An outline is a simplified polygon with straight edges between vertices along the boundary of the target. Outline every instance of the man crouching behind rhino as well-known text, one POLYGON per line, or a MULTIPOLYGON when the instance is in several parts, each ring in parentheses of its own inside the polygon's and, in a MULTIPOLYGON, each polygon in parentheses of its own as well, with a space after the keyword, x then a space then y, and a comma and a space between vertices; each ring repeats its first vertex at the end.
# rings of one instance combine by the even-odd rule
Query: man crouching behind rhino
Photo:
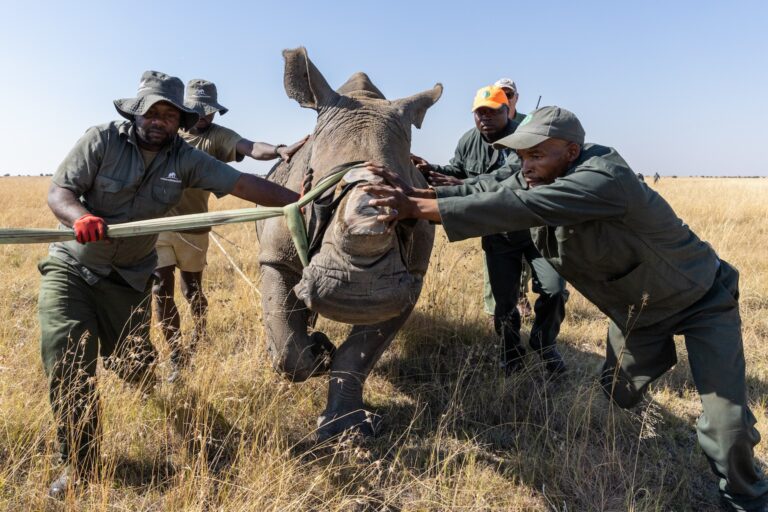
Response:
MULTIPOLYGON (((330 373, 328 403, 318 420, 317 438, 320 442, 350 429, 364 435, 374 435, 372 415, 363 409, 362 389, 369 373, 411 312, 420 293, 434 238, 434 228, 425 221, 385 226, 376 222, 377 209, 367 206, 370 197, 358 186, 382 181, 363 166, 350 171, 338 185, 305 211, 310 241, 310 264, 303 269, 283 218, 270 219, 259 223, 262 306, 269 354, 276 369, 294 382, 318 375, 330 373), (318 315, 354 326, 346 339, 337 349, 322 332, 308 333, 318 315)), ((289 162, 278 165, 268 179, 299 192, 303 181, 314 186, 336 167, 350 162, 373 161, 397 170, 407 183, 425 187, 426 181, 410 162, 411 124, 419 128, 427 110, 442 94, 442 85, 410 97, 389 102, 364 73, 356 73, 335 92, 307 56, 306 49, 284 50, 285 67, 284 80, 287 96, 318 112, 317 125, 309 142, 289 162)))

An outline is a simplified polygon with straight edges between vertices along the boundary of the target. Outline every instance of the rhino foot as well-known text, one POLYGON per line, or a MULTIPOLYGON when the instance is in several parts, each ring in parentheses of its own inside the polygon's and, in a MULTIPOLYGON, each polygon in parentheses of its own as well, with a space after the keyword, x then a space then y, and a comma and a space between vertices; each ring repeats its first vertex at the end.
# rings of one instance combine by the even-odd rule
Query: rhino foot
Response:
POLYGON ((355 440, 363 441, 367 439, 375 437, 377 431, 381 420, 381 416, 363 409, 359 409, 348 412, 331 412, 327 411, 318 417, 317 423, 318 427, 316 431, 316 441, 320 443, 346 435, 355 440))
POLYGON ((323 332, 314 332, 309 337, 309 341, 301 353, 294 351, 283 355, 278 359, 273 361, 274 368, 283 376, 293 382, 302 382, 314 377, 329 373, 336 347, 323 332))

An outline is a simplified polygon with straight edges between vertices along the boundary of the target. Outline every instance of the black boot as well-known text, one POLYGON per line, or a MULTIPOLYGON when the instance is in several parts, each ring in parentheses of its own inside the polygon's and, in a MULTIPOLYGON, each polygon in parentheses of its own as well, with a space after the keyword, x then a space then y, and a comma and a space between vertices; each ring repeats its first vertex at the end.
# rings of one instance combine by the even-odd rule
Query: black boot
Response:
POLYGON ((747 505, 745 506, 737 504, 726 498, 721 495, 721 499, 720 499, 723 511, 724 510, 736 512, 768 512, 768 504, 764 503, 757 503, 753 505, 747 505))
POLYGON ((84 485, 87 481, 87 479, 77 477, 71 467, 67 466, 54 481, 49 485, 48 496, 53 499, 59 500, 63 500, 69 492, 77 487, 84 485))
POLYGON ((548 373, 555 377, 556 377, 566 372, 566 366, 558 350, 554 346, 541 351, 537 352, 541 358, 548 373))
POLYGON ((167 382, 172 383, 178 380, 181 374, 189 365, 189 361, 190 359, 189 354, 184 348, 179 346, 173 349, 170 356, 170 373, 167 378, 167 382))
POLYGON ((495 329, 501 340, 503 348, 503 359, 501 365, 507 377, 520 371, 525 365, 525 357, 526 351, 521 342, 520 335, 520 316, 516 309, 504 315, 495 315, 495 329))
POLYGON ((504 358, 500 366, 503 368, 506 377, 509 377, 516 373, 520 372, 525 366, 525 357, 526 351, 521 345, 513 345, 505 348, 504 353, 504 358))

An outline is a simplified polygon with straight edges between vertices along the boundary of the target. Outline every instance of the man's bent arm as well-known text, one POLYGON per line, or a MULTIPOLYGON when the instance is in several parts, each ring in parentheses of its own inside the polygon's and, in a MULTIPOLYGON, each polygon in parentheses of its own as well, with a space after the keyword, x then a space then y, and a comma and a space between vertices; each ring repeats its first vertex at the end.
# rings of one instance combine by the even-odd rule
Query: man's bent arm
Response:
POLYGON ((230 193, 239 198, 264 206, 283 206, 298 201, 299 195, 295 192, 276 184, 254 175, 244 173, 239 177, 230 193))
POLYGON ((506 187, 519 190, 528 188, 520 172, 507 167, 503 167, 490 173, 480 175, 464 180, 461 185, 435 187, 435 191, 439 198, 471 195, 478 192, 489 192, 497 190, 502 187, 506 187))
POLYGON ((438 224, 442 222, 439 211, 437 199, 435 198, 411 197, 412 208, 416 213, 412 217, 426 220, 438 224))
POLYGON ((433 191, 434 199, 424 197, 422 189, 415 189, 409 196, 389 186, 367 186, 363 189, 377 197, 369 202, 370 206, 386 207, 390 208, 378 216, 378 220, 386 223, 409 218, 418 218, 442 223, 450 241, 547 225, 569 225, 591 220, 623 215, 627 208, 627 201, 622 188, 617 181, 610 176, 599 172, 581 172, 532 189, 518 189, 502 186, 490 191, 479 191, 465 195, 442 196, 440 187, 433 191))
POLYGON ((608 174, 583 168, 582 171, 556 180, 550 184, 522 190, 518 190, 505 186, 489 192, 479 192, 465 196, 440 197, 438 205, 446 234, 451 241, 503 232, 515 231, 538 226, 566 226, 589 221, 621 216, 626 213, 628 205, 626 194, 618 181, 608 174))
POLYGON ((432 165, 434 172, 460 179, 466 179, 468 176, 465 165, 463 154, 460 153, 459 148, 457 148, 455 155, 447 165, 432 165))
POLYGON ((49 188, 47 201, 49 207, 58 220, 65 226, 72 227, 75 221, 84 215, 89 214, 88 210, 83 207, 75 193, 68 189, 52 183, 49 188))
POLYGON ((238 153, 257 160, 272 160, 278 157, 277 151, 277 147, 263 142, 254 142, 243 138, 237 143, 236 148, 238 153))
POLYGON ((308 136, 289 146, 282 145, 276 146, 262 142, 254 142, 244 138, 239 140, 236 146, 237 153, 250 157, 257 160, 271 160, 280 157, 287 161, 308 141, 308 136))
POLYGON ((469 138, 472 131, 471 129, 470 131, 463 135, 459 141, 455 150, 454 156, 447 165, 432 165, 434 171, 438 173, 457 178, 462 179, 468 178, 466 167, 466 155, 469 151, 469 138))

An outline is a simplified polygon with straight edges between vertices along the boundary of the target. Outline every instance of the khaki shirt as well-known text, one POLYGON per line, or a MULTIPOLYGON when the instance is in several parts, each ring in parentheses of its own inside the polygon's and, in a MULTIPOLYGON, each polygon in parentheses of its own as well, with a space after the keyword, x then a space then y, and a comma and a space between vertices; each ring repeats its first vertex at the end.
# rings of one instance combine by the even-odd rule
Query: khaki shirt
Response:
MULTIPOLYGON (((183 130, 179 130, 179 134, 187 143, 196 148, 207 153, 218 160, 225 162, 239 161, 243 159, 243 155, 237 153, 236 144, 243 138, 233 130, 212 123, 205 132, 200 134, 193 134, 183 130)), ((202 189, 192 188, 184 190, 180 202, 168 212, 168 216, 182 215, 207 212, 210 192, 202 189)), ((188 232, 202 233, 211 231, 210 227, 194 230, 188 230, 188 232)))
POLYGON ((696 236, 660 195, 641 181, 614 149, 587 143, 575 164, 552 184, 529 188, 518 172, 502 182, 489 177, 470 184, 436 188, 440 216, 449 239, 453 241, 492 233, 529 228, 535 245, 557 272, 599 308, 623 330, 655 324, 681 311, 702 297, 713 284, 720 261, 712 248, 696 236))
MULTIPOLYGON (((136 141, 134 124, 127 121, 116 121, 88 129, 58 168, 52 182, 76 194, 85 208, 110 224, 162 217, 179 201, 185 188, 201 188, 222 196, 230 192, 240 176, 240 172, 193 148, 177 137, 156 155, 147 169, 136 141)), ((50 244, 50 254, 75 266, 90 285, 114 270, 133 288, 143 291, 156 263, 155 245, 157 234, 84 244, 73 241, 50 244)))

